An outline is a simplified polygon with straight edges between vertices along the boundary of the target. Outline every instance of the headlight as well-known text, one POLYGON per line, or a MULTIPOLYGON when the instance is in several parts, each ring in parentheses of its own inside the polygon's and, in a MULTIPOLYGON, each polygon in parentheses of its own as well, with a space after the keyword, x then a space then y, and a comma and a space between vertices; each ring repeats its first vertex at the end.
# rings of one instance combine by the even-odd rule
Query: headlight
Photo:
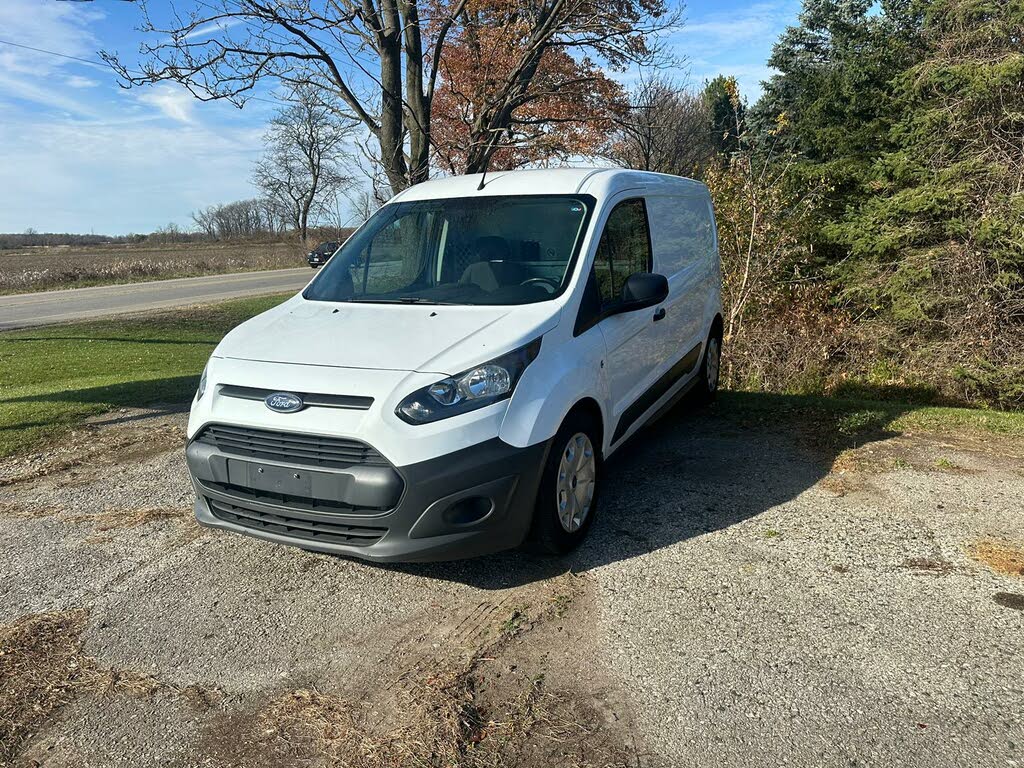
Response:
POLYGON ((537 357, 542 341, 538 338, 529 344, 464 372, 418 390, 404 399, 395 410, 398 417, 410 424, 424 424, 478 409, 510 397, 525 368, 537 357))
POLYGON ((207 386, 207 380, 209 361, 204 368, 200 378, 198 388, 197 387, 196 399, 199 400, 203 397, 207 386))

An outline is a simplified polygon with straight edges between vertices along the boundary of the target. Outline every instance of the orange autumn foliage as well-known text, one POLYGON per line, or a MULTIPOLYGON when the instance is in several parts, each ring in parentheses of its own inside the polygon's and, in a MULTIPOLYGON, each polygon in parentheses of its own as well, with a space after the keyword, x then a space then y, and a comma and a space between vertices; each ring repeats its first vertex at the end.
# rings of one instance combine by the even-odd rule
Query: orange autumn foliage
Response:
POLYGON ((546 43, 535 69, 525 65, 535 22, 525 19, 518 6, 505 0, 470 0, 449 32, 439 66, 439 79, 432 105, 431 145, 435 164, 449 173, 473 172, 485 156, 491 169, 509 169, 529 164, 595 154, 605 141, 614 117, 625 109, 625 91, 587 56, 574 57, 561 45, 546 43), (494 124, 507 126, 495 131, 494 124))

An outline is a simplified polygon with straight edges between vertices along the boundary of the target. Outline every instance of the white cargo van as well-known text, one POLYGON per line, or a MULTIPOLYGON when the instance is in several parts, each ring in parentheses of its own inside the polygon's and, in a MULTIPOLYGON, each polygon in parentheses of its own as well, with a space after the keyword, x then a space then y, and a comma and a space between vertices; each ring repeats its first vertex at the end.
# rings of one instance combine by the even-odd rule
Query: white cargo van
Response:
POLYGON ((397 195, 351 237, 299 295, 237 327, 217 346, 205 370, 192 407, 186 457, 197 495, 196 516, 205 525, 314 550, 384 561, 454 559, 516 547, 528 539, 554 554, 568 551, 582 540, 593 522, 604 477, 602 462, 638 429, 690 389, 712 397, 718 385, 722 328, 717 240, 711 201, 704 185, 684 178, 618 169, 561 169, 507 172, 441 179, 420 184, 397 195))

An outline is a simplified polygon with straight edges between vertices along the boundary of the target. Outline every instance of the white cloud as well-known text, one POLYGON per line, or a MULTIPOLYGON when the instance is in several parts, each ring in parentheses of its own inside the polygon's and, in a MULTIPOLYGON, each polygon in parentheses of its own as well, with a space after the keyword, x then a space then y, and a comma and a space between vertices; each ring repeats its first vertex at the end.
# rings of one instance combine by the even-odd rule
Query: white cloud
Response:
POLYGON ((800 0, 766 0, 731 12, 715 11, 691 17, 682 29, 672 37, 674 49, 688 60, 691 82, 700 83, 722 74, 736 77, 740 85, 741 93, 750 101, 756 100, 761 92, 761 83, 775 72, 766 63, 775 42, 788 25, 795 23, 800 9, 800 0))
MULTIPOLYGON (((28 227, 50 231, 147 232, 170 221, 189 226, 191 212, 206 205, 254 196, 250 180, 252 164, 262 148, 263 121, 270 109, 257 102, 242 112, 225 103, 203 104, 181 87, 167 83, 125 92, 106 68, 0 44, 0 224, 0 231, 22 231, 28 227)), ((94 59, 102 43, 93 34, 102 15, 95 4, 31 0, 0 0, 0 38, 85 59, 94 59)))
POLYGON ((200 26, 183 36, 184 40, 196 40, 213 34, 216 32, 221 32, 238 25, 244 23, 244 19, 236 19, 221 20, 200 26))
POLYGON ((196 104, 196 99, 184 88, 166 83, 161 83, 137 92, 137 97, 139 101, 157 108, 167 117, 179 122, 186 123, 194 122, 193 110, 196 104))
POLYGON ((81 117, 101 117, 100 113, 91 105, 52 87, 50 78, 34 78, 9 74, 0 66, 0 98, 13 98, 30 102, 55 110, 81 117))
POLYGON ((27 227, 50 231, 147 232, 170 221, 189 226, 191 211, 210 204, 254 196, 250 181, 251 167, 261 147, 259 127, 210 128, 197 124, 166 123, 143 117, 116 120, 70 120, 48 123, 25 120, 0 123, 0 146, 5 156, 0 161, 0 231, 22 231, 27 227))
MULTIPOLYGON (((56 51, 69 56, 95 59, 96 40, 88 25, 103 17, 101 12, 84 4, 55 2, 40 3, 33 0, 3 0, 0 4, 0 29, 3 37, 24 46, 56 51)), ((98 82, 79 75, 60 77, 61 72, 70 65, 80 68, 89 65, 22 47, 0 45, 0 98, 13 99, 35 103, 49 109, 82 117, 98 117, 99 113, 93 106, 66 92, 68 87, 79 89, 98 82)))
POLYGON ((731 13, 715 12, 688 20, 679 34, 690 43, 695 43, 704 49, 725 45, 734 46, 753 41, 761 43, 774 40, 787 24, 794 20, 795 12, 799 5, 791 0, 777 0, 773 2, 765 2, 753 4, 738 12, 731 13))
MULTIPOLYGON (((62 2, 40 2, 36 0, 3 0, 0 4, 0 26, 4 39, 26 46, 54 51, 67 55, 87 59, 95 59, 95 50, 100 46, 88 26, 103 17, 103 13, 91 4, 62 2)), ((68 61, 48 54, 10 46, 0 46, 0 70, 9 74, 44 75, 55 71, 68 61)))
POLYGON ((92 88, 101 84, 98 80, 93 79, 79 75, 70 75, 65 79, 65 83, 70 87, 79 89, 92 88))

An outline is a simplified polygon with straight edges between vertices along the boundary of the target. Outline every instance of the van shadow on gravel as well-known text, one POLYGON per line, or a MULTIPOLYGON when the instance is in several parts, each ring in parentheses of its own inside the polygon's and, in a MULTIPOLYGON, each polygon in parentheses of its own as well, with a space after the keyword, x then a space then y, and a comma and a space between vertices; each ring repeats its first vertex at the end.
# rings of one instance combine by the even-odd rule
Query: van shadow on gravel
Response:
POLYGON ((578 573, 641 555, 757 517, 760 513, 796 498, 828 476, 840 452, 896 436, 882 427, 906 409, 887 403, 876 412, 825 411, 806 408, 801 397, 746 394, 724 398, 711 407, 695 408, 685 401, 654 424, 640 431, 608 460, 597 517, 587 540, 578 550, 562 558, 550 558, 519 551, 449 563, 376 566, 426 577, 463 583, 484 589, 506 589, 568 572, 578 573))

